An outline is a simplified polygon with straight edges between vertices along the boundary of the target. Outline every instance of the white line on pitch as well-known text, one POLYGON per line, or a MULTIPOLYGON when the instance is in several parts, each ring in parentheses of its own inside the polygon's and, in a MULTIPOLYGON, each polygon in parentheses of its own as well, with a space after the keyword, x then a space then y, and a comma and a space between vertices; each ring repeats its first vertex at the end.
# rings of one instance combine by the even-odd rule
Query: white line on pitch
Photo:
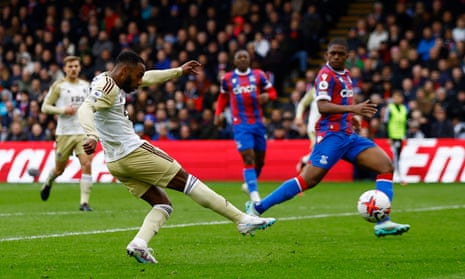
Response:
MULTIPOLYGON (((98 230, 85 232, 71 232, 56 234, 52 234, 29 236, 22 236, 14 237, 0 238, 0 242, 4 242, 39 239, 54 238, 73 236, 88 235, 121 232, 138 230, 138 227, 130 227, 128 228, 118 228, 102 230, 98 230)), ((357 215, 359 214, 355 212, 345 213, 322 214, 303 216, 286 217, 278 218, 279 221, 301 220, 304 219, 313 219, 335 217, 341 217, 357 215)), ((465 205, 452 205, 448 206, 439 206, 423 208, 404 210, 398 210, 395 212, 414 212, 437 211, 455 209, 460 209, 465 208, 465 205)), ((163 227, 164 229, 169 228, 176 228, 185 227, 200 226, 215 225, 230 224, 230 221, 213 221, 211 222, 202 222, 179 224, 167 225, 163 227)))

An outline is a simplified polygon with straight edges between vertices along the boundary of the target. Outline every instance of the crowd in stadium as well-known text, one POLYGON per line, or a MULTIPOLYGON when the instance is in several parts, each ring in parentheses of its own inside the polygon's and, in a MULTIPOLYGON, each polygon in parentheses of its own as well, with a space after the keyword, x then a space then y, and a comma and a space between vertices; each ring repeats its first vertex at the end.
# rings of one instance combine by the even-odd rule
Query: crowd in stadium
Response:
MULTIPOLYGON (((319 69, 310 65, 311 59, 322 58, 321 46, 326 40, 330 29, 347 8, 346 1, 263 0, 207 1, 132 0, 112 1, 99 0, 63 1, 11 0, 0 9, 0 112, 1 126, 0 141, 53 140, 56 118, 40 112, 43 99, 52 83, 63 77, 63 59, 68 55, 78 55, 82 62, 81 78, 90 80, 95 74, 112 69, 114 59, 121 50, 133 49, 146 60, 147 69, 165 69, 178 66, 190 59, 197 59, 204 66, 198 75, 167 82, 161 85, 140 89, 126 100, 128 115, 141 137, 154 140, 199 139, 232 139, 230 124, 219 130, 213 123, 214 109, 219 90, 219 78, 233 67, 231 58, 237 49, 247 49, 252 57, 252 66, 263 69, 271 78, 280 96, 267 110, 268 135, 270 139, 306 138, 305 129, 295 127, 293 120, 297 103, 314 80, 319 69)), ((400 1, 385 1, 374 2, 372 12, 346 31, 350 51, 347 66, 352 72, 356 101, 367 99, 379 104, 379 113, 367 122, 363 132, 370 137, 385 137, 386 133, 383 123, 383 107, 388 104, 394 91, 401 91, 409 110, 408 137, 465 138, 465 5, 460 0, 400 1)))

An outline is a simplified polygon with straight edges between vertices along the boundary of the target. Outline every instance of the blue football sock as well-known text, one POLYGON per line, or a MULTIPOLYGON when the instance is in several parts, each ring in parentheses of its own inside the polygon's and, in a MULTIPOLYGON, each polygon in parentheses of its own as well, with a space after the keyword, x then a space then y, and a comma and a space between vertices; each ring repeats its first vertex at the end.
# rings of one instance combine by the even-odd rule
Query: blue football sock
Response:
POLYGON ((392 202, 393 198, 393 185, 392 181, 390 182, 382 180, 377 180, 376 183, 376 189, 381 191, 386 194, 391 202, 392 202))
POLYGON ((249 193, 256 191, 258 191, 257 178, 255 168, 244 168, 243 171, 243 176, 248 188, 249 193))
MULTIPOLYGON (((375 185, 377 190, 379 190, 386 194, 391 202, 392 202, 393 198, 393 188, 392 175, 387 174, 385 175, 378 175, 376 180, 376 184, 375 185)), ((389 217, 385 220, 390 220, 390 217, 389 217)))
POLYGON ((257 179, 258 179, 261 173, 262 169, 262 167, 256 167, 255 170, 257 179))
POLYGON ((257 212, 261 214, 273 206, 277 204, 281 203, 290 199, 297 195, 302 190, 299 186, 297 178, 293 178, 288 180, 282 184, 271 193, 262 200, 254 205, 257 212))

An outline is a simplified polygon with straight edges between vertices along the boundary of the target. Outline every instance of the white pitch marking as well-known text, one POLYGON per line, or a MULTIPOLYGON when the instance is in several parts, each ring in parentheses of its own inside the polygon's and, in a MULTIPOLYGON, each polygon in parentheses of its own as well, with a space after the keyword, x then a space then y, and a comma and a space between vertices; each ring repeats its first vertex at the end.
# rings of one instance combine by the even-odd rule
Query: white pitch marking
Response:
MULTIPOLYGON (((128 228, 118 228, 103 230, 99 230, 83 232, 70 232, 58 234, 51 234, 30 236, 10 237, 4 238, 0 238, 0 242, 4 242, 28 240, 38 239, 55 238, 73 236, 88 235, 110 233, 130 231, 138 230, 140 227, 130 227, 128 228)), ((302 216, 286 217, 278 218, 278 221, 287 221, 309 219, 314 219, 334 217, 341 217, 359 215, 355 212, 346 213, 320 214, 314 215, 302 216)), ((424 208, 404 210, 396 210, 396 212, 416 212, 437 211, 453 209, 460 209, 465 208, 465 205, 452 205, 448 206, 437 206, 424 208)), ((203 222, 179 224, 167 225, 162 228, 176 228, 185 227, 202 226, 215 225, 230 224, 230 221, 214 221, 210 222, 203 222)), ((26 215, 23 213, 14 213, 16 214, 11 214, 11 216, 26 215)), ((1 216, 8 214, 6 213, 0 215, 1 216)))

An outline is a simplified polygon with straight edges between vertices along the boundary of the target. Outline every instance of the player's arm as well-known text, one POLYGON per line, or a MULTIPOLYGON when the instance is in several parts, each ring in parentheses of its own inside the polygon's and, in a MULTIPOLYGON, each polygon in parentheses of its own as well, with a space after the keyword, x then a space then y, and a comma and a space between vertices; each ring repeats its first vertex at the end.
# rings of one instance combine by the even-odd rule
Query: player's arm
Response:
POLYGON ((60 96, 60 90, 58 84, 58 82, 55 82, 50 88, 45 98, 41 108, 41 111, 47 114, 65 114, 65 108, 59 108, 55 106, 56 101, 57 101, 60 96))
POLYGON ((314 98, 315 87, 314 89, 313 85, 305 94, 299 102, 296 109, 296 114, 295 118, 296 120, 298 119, 303 120, 303 115, 306 109, 307 109, 314 98))
POLYGON ((262 71, 260 71, 259 74, 261 82, 264 86, 263 86, 261 94, 259 96, 259 103, 261 104, 265 103, 270 100, 272 101, 277 99, 277 92, 270 81, 267 79, 265 73, 262 71))
POLYGON ((354 105, 339 105, 331 102, 327 99, 323 98, 318 98, 317 96, 316 102, 317 100, 318 109, 321 114, 333 114, 352 113, 366 117, 371 118, 377 111, 377 105, 372 103, 368 100, 358 104, 354 105))
POLYGON ((217 100, 216 108, 214 118, 214 124, 217 126, 221 126, 223 121, 222 114, 228 102, 227 84, 226 80, 223 77, 220 83, 221 85, 220 93, 219 94, 217 100))
POLYGON ((86 153, 91 155, 95 150, 98 139, 98 134, 94 122, 94 113, 97 111, 111 108, 113 105, 118 95, 119 89, 116 85, 113 80, 108 78, 104 78, 101 82, 96 85, 89 96, 82 105, 78 108, 78 117, 79 121, 87 136, 88 137, 83 146, 86 153))
POLYGON ((169 69, 163 70, 149 70, 145 72, 142 78, 142 81, 141 86, 143 87, 152 85, 162 83, 168 80, 182 76, 182 70, 181 66, 176 68, 169 69))
POLYGON ((277 93, 276 89, 272 86, 268 88, 267 88, 264 92, 260 94, 259 99, 260 97, 260 103, 264 103, 271 100, 272 101, 277 99, 277 93))
POLYGON ((200 62, 192 60, 183 64, 182 66, 170 69, 162 70, 149 70, 144 73, 141 84, 142 87, 162 83, 168 80, 179 77, 186 74, 197 74, 197 68, 201 66, 200 62))
POLYGON ((369 100, 353 105, 343 105, 337 104, 332 102, 332 94, 339 94, 339 92, 334 92, 334 86, 335 82, 332 77, 327 78, 323 74, 322 77, 317 77, 316 86, 316 96, 315 100, 317 104, 318 109, 321 114, 334 114, 353 113, 364 117, 371 118, 377 111, 377 105, 375 104, 369 103, 369 100))

